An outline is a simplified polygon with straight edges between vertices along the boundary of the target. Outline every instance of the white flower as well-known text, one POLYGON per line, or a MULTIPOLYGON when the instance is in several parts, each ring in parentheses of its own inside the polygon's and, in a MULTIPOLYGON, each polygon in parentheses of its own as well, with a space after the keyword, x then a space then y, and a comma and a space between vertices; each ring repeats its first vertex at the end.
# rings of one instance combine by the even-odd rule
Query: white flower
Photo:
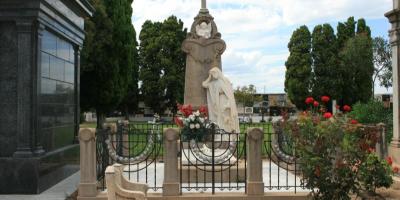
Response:
POLYGON ((189 117, 190 121, 194 121, 195 120, 195 116, 194 115, 190 115, 189 117))
POLYGON ((195 126, 197 130, 198 129, 200 128, 200 124, 197 123, 195 126))
POLYGON ((200 123, 204 123, 205 121, 205 119, 200 117, 199 119, 200 123))
POLYGON ((194 113, 195 116, 200 116, 200 112, 198 110, 195 112, 194 113))
POLYGON ((190 129, 194 129, 195 127, 195 125, 194 124, 190 124, 189 128, 190 126, 190 129))

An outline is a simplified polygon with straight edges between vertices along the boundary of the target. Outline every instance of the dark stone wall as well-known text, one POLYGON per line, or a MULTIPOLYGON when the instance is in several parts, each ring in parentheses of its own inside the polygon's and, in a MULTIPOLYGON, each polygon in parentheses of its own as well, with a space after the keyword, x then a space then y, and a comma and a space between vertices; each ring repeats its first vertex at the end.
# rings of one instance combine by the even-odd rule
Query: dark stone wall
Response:
POLYGON ((17 105, 17 42, 16 26, 15 22, 9 21, 0 21, 0 91, 0 157, 4 157, 11 156, 14 152, 16 148, 17 105))

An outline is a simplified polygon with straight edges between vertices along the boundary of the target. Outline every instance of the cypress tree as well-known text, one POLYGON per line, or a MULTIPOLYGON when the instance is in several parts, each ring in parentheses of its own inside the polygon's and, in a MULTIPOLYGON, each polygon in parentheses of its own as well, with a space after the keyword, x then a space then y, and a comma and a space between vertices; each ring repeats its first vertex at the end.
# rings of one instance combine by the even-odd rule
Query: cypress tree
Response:
POLYGON ((115 89, 118 84, 119 78, 119 73, 118 68, 115 68, 113 59, 110 59, 110 53, 113 46, 113 24, 107 13, 102 0, 92 0, 91 2, 95 9, 96 10, 92 18, 86 20, 85 24, 86 38, 83 46, 81 59, 82 63, 81 68, 81 106, 82 110, 86 110, 95 109, 97 114, 97 118, 98 128, 102 123, 106 113, 110 111, 116 107, 120 99, 120 95, 115 92, 115 89))
POLYGON ((338 96, 338 90, 340 86, 338 81, 340 78, 337 72, 337 63, 338 65, 337 56, 338 53, 336 37, 333 29, 328 23, 323 25, 319 25, 314 28, 312 36, 312 53, 311 53, 313 61, 313 79, 314 83, 312 89, 314 97, 319 97, 325 95, 331 96, 331 97, 336 99, 338 96))
POLYGON ((288 45, 289 50, 290 54, 288 59, 285 64, 286 66, 285 86, 285 90, 290 98, 291 102, 295 104, 297 108, 302 109, 306 108, 305 102, 306 97, 310 95, 311 69, 312 62, 311 53, 311 34, 307 26, 302 26, 294 31, 288 45))
POLYGON ((113 39, 112 47, 109 52, 109 58, 112 62, 112 67, 118 69, 118 80, 114 90, 119 99, 116 102, 118 106, 123 100, 126 100, 125 105, 125 111, 129 110, 129 106, 132 102, 135 109, 135 100, 138 94, 137 79, 138 70, 135 59, 137 52, 137 44, 135 31, 132 22, 132 7, 131 7, 133 0, 104 0, 105 2, 107 12, 114 25, 112 33, 113 39))

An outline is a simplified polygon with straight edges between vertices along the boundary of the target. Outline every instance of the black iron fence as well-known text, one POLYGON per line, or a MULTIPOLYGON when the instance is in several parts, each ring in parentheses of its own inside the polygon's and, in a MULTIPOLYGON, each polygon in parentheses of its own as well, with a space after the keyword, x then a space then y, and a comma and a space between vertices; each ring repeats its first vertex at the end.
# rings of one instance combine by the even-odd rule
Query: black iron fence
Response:
POLYGON ((217 190, 222 191, 243 190, 245 193, 246 187, 246 163, 246 134, 234 133, 229 133, 220 128, 214 123, 208 125, 206 131, 202 133, 198 133, 189 131, 188 133, 181 132, 180 143, 180 155, 179 164, 181 193, 185 191, 211 191, 213 195, 217 190), (202 137, 194 139, 188 139, 187 134, 203 134, 202 137))
MULTIPOLYGON (((299 188, 304 189, 299 177, 300 172, 295 154, 295 149, 289 135, 285 134, 278 126, 274 128, 272 123, 265 123, 257 124, 245 123, 240 125, 241 133, 228 133, 213 125, 208 128, 203 141, 189 140, 181 135, 179 146, 179 164, 181 188, 181 192, 202 191, 215 193, 217 191, 233 191, 246 192, 246 178, 247 172, 246 153, 246 135, 247 129, 257 127, 262 129, 264 133, 263 158, 263 176, 266 190, 290 190, 296 192, 299 188)), ((96 133, 97 149, 97 175, 99 183, 98 188, 103 191, 106 187, 104 177, 106 167, 115 163, 125 164, 124 175, 131 181, 143 183, 147 183, 150 189, 154 191, 161 191, 164 171, 163 156, 163 129, 177 126, 173 124, 149 123, 134 124, 118 123, 116 133, 112 133, 111 129, 98 129, 96 133)))

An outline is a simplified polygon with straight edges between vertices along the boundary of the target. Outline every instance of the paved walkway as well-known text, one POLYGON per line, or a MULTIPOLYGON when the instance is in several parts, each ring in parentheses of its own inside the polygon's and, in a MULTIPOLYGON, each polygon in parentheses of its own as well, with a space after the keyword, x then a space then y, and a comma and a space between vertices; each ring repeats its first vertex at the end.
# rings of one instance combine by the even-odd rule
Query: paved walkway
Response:
POLYGON ((66 179, 62 181, 45 191, 40 194, 36 195, 0 195, 0 200, 64 200, 69 196, 76 191, 80 179, 80 175, 79 170, 78 172, 74 174, 66 179))

